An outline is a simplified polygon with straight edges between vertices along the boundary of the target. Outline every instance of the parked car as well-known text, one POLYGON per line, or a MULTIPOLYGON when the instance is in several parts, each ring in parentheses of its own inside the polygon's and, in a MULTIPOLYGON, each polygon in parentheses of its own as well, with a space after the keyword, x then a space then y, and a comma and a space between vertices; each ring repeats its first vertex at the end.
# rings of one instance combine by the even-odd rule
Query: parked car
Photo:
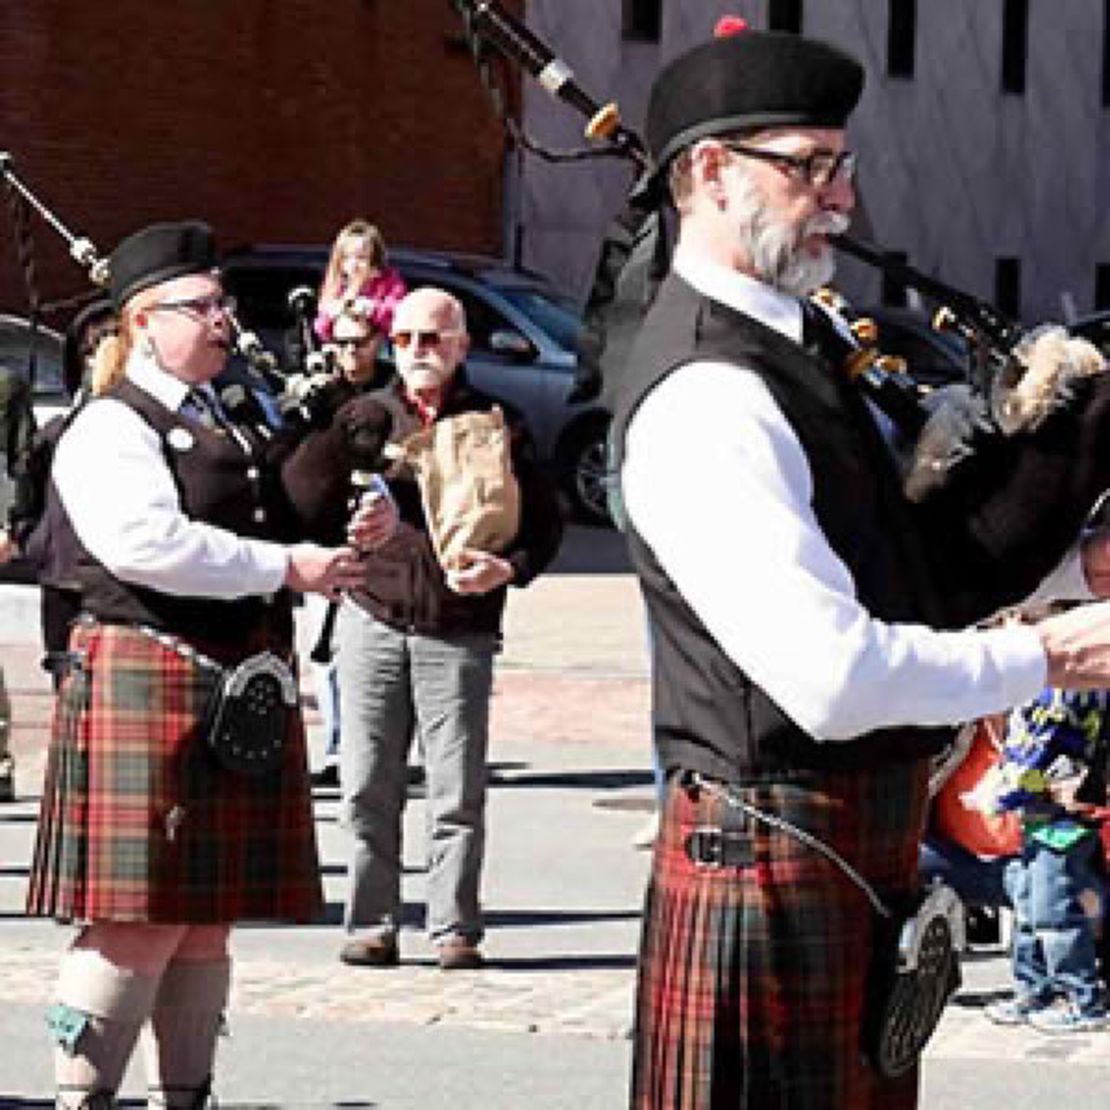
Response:
POLYGON ((63 338, 58 332, 41 324, 33 331, 27 317, 0 312, 0 362, 18 371, 21 375, 32 379, 36 421, 40 427, 56 413, 64 412, 69 407, 70 399, 64 385, 63 368, 63 338))
MULTIPOLYGON (((575 304, 552 288, 541 276, 488 257, 397 249, 388 255, 410 287, 439 285, 461 300, 472 339, 466 370, 474 385, 499 401, 509 414, 521 418, 542 462, 553 468, 577 515, 590 522, 606 523, 604 448, 609 416, 596 402, 576 403, 567 400, 573 384, 580 317, 575 304)), ((281 351, 285 334, 295 321, 286 297, 297 286, 319 287, 327 260, 327 246, 254 246, 229 252, 224 259, 224 285, 238 301, 240 318, 273 351, 281 351)))

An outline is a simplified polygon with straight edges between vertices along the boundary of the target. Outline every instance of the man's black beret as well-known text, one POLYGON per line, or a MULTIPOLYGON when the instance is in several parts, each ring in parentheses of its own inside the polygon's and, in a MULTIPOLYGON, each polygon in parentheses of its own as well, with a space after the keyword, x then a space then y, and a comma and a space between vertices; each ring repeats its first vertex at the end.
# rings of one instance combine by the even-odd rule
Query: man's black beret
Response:
POLYGON ((125 238, 111 254, 109 261, 111 300, 117 311, 135 294, 155 284, 175 277, 211 271, 217 267, 217 256, 212 232, 208 225, 197 221, 154 223, 125 238))
POLYGON ((788 33, 746 30, 701 44, 671 62, 656 79, 651 89, 646 122, 646 141, 657 168, 661 170, 677 153, 700 139, 718 135, 783 126, 842 128, 858 101, 866 78, 862 66, 848 54, 827 44, 788 33))

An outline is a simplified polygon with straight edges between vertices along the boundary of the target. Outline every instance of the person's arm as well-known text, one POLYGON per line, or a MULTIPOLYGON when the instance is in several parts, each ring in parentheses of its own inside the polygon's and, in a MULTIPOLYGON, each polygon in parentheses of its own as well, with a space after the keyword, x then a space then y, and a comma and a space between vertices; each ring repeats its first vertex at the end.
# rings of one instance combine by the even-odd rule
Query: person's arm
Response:
POLYGON ((733 366, 700 362, 678 370, 647 396, 629 425, 621 480, 630 522, 724 652, 800 726, 816 739, 848 739, 879 728, 906 724, 933 725, 954 723, 998 712, 1035 695, 1044 685, 1047 663, 1038 633, 1029 627, 941 633, 921 625, 886 623, 875 618, 860 604, 850 572, 829 545, 813 513, 809 463, 795 434, 758 376, 733 366))
POLYGON ((517 535, 503 554, 512 569, 511 584, 520 587, 526 586, 551 563, 558 551, 563 537, 563 520, 552 479, 539 467, 531 441, 521 429, 511 428, 512 467, 521 493, 521 520, 517 535))
POLYGON ((59 441, 52 473, 57 490, 79 539, 93 557, 120 579, 171 594, 226 598, 275 592, 285 581, 288 562, 287 549, 273 542, 240 537, 226 530, 190 519, 182 510, 176 485, 163 457, 159 437, 135 412, 116 400, 102 399, 89 404, 59 441))

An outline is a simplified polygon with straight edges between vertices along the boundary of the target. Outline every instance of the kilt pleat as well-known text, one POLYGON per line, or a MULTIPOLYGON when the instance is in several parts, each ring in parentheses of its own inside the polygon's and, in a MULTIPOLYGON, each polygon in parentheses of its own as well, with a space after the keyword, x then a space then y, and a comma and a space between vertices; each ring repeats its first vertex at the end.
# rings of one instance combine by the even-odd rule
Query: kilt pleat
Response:
MULTIPOLYGON (((673 784, 665 806, 647 895, 639 965, 631 1106, 636 1110, 908 1110, 916 1105, 917 1073, 893 1081, 881 1079, 865 1060, 859 1045, 864 988, 874 931, 874 912, 862 892, 824 857, 783 832, 759 825, 704 791, 693 794, 673 784), (752 836, 755 862, 747 867, 706 868, 691 862, 685 851, 686 838, 697 827, 721 828, 752 836)), ((741 793, 759 809, 782 816, 833 846, 880 891, 888 894, 912 888, 925 796, 924 774, 915 766, 855 775, 829 776, 816 788, 765 786, 745 788, 741 793)))
POLYGON ((99 920, 200 923, 246 920, 310 920, 322 905, 303 726, 299 711, 291 714, 283 767, 272 775, 244 777, 220 767, 206 745, 204 725, 216 677, 136 630, 123 626, 77 625, 70 646, 84 657, 84 667, 67 676, 57 699, 27 905, 29 913, 71 921, 99 920))

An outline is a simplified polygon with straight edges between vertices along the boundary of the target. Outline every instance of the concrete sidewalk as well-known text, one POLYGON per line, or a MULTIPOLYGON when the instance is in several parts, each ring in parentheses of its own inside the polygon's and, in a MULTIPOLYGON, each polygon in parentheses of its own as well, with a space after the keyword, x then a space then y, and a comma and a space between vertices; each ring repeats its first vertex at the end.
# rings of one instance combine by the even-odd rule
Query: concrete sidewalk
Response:
MULTIPOLYGON (((222 1106, 347 1107, 563 1110, 606 1110, 623 1105, 627 1084, 634 959, 648 858, 629 844, 653 805, 647 751, 648 689, 642 611, 614 535, 575 529, 555 571, 512 597, 495 687, 485 900, 490 967, 475 973, 441 974, 419 926, 423 897, 423 802, 415 788, 406 815, 402 967, 392 970, 351 969, 337 962, 347 845, 337 822, 338 791, 318 791, 315 809, 328 908, 324 922, 312 928, 242 928, 235 933, 236 970, 230 1013, 231 1036, 221 1047, 217 1084, 222 1106)), ((0 654, 15 701, 19 803, 0 807, 0 977, 7 1004, 0 1018, 0 1106, 46 1107, 51 1090, 49 1049, 41 1016, 69 930, 21 916, 46 741, 50 691, 37 666, 35 595, 0 586, 0 654)), ((1103 1107, 1110 1076, 1110 1034, 1049 1039, 1027 1030, 990 1027, 980 1009, 1007 987, 1007 961, 997 953, 978 954, 964 965, 965 985, 926 1055, 923 1106, 931 1110, 976 1110, 1004 1103, 1013 1110, 1059 1101, 1074 1110, 1103 1107)), ((125 1091, 138 1098, 142 1074, 135 1068, 125 1091)))

